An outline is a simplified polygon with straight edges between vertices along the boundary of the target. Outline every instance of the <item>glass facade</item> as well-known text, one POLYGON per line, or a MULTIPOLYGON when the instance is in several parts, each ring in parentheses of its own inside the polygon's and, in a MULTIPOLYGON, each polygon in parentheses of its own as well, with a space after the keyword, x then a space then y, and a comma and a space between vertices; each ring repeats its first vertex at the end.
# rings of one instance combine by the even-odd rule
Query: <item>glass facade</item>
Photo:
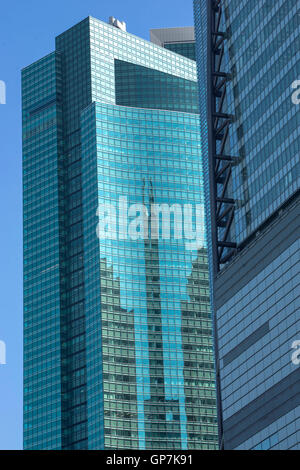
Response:
POLYGON ((29 448, 36 446, 42 448, 48 446, 54 449, 61 448, 61 424, 62 420, 61 397, 61 372, 60 287, 61 283, 60 260, 61 228, 62 166, 63 154, 61 128, 60 124, 62 116, 59 98, 61 90, 61 78, 58 72, 60 65, 60 58, 54 52, 23 71, 23 164, 24 244, 24 425, 24 445, 29 448))
MULTIPOLYGON (((223 417, 225 429, 225 443, 237 449, 300 449, 299 428, 300 423, 299 382, 289 383, 290 375, 299 373, 291 360, 293 343, 300 335, 299 304, 300 274, 297 264, 300 246, 299 240, 296 240, 276 258, 262 269, 218 309, 218 324, 219 350, 222 390, 223 417), (235 424, 235 430, 231 425, 230 418, 243 409, 247 410, 250 402, 260 401, 262 395, 266 397, 264 401, 264 411, 257 412, 253 405, 251 413, 258 413, 252 431, 247 433, 240 423, 235 424), (281 400, 275 392, 276 383, 281 383, 281 400), (276 407, 283 409, 278 414, 276 407), (263 425, 260 421, 263 415, 263 425), (287 391, 284 386, 286 382, 287 391)), ((247 427, 251 429, 250 411, 249 411, 247 427)))
POLYGON ((227 101, 228 113, 235 115, 236 120, 232 127, 230 149, 231 155, 238 155, 242 157, 241 164, 233 168, 233 197, 238 202, 235 217, 235 238, 239 244, 250 234, 285 201, 299 189, 299 156, 300 152, 299 135, 300 116, 291 98, 292 91, 291 84, 297 79, 300 69, 300 37, 299 4, 296 0, 260 1, 255 4, 245 1, 225 0, 224 29, 230 33, 225 56, 227 70, 233 73, 233 79, 228 88, 227 101))
MULTIPOLYGON (((226 32, 223 71, 232 74, 227 84, 226 111, 235 117, 230 132, 225 154, 240 157, 237 165, 232 167, 231 196, 235 201, 235 214, 230 239, 238 244, 237 254, 216 275, 210 270, 211 287, 214 294, 215 334, 218 361, 220 398, 219 416, 225 449, 300 449, 299 427, 300 411, 299 393, 300 389, 299 372, 291 359, 293 342, 300 337, 299 310, 299 269, 295 261, 299 258, 299 224, 297 214, 299 206, 299 111, 292 101, 292 85, 300 69, 299 40, 300 35, 299 2, 293 0, 273 2, 263 0, 258 2, 223 0, 221 4, 223 9, 220 31, 226 32)), ((207 109, 201 103, 209 103, 207 92, 207 61, 202 59, 207 55, 210 1, 194 0, 195 25, 199 88, 201 133, 204 170, 205 203, 207 220, 212 220, 209 169, 210 136, 208 132, 207 109)), ((213 252, 214 237, 208 225, 208 249, 210 265, 214 263, 213 252)))
POLYGON ((217 449, 215 387, 205 228, 202 214, 200 245, 190 251, 182 240, 132 240, 98 239, 96 210, 105 199, 114 204, 119 196, 127 197, 129 204, 187 204, 203 206, 203 178, 195 62, 90 17, 56 38, 56 51, 23 70, 24 248, 24 449, 172 449, 217 449))
POLYGON ((198 87, 195 81, 188 80, 168 74, 149 68, 122 61, 116 60, 115 65, 116 81, 115 79, 116 91, 116 104, 126 106, 131 106, 145 108, 162 109, 178 111, 198 113, 198 87))
POLYGON ((196 60, 196 49, 195 42, 177 42, 179 43, 173 42, 175 43, 165 43, 164 46, 167 49, 176 53, 184 56, 192 60, 196 60))
POLYGON ((127 205, 144 204, 150 209, 150 203, 165 204, 203 203, 203 197, 198 189, 201 176, 200 146, 197 115, 125 108, 97 103, 84 112, 82 125, 83 147, 83 193, 86 252, 87 259, 98 259, 98 281, 95 275, 94 262, 86 272, 86 295, 90 300, 86 307, 87 317, 101 314, 102 323, 98 324, 99 332, 92 332, 96 342, 98 334, 102 336, 103 366, 103 380, 104 400, 104 430, 105 448, 127 447, 154 449, 203 448, 216 448, 216 429, 214 377, 211 336, 211 323, 209 302, 207 262, 204 235, 198 252, 186 250, 184 240, 146 240, 139 236, 137 240, 103 239, 99 241, 95 236, 97 224, 95 209, 97 203, 105 201, 115 206, 119 217, 119 196, 127 197, 127 205), (120 422, 119 416, 126 417, 120 422))

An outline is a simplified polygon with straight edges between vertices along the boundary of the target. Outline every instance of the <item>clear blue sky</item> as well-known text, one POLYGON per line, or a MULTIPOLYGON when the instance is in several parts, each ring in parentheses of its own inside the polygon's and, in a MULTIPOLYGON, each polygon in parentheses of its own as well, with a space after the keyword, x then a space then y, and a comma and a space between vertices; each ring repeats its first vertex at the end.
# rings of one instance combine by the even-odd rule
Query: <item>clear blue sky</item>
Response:
POLYGON ((0 183, 0 202, 1 218, 0 243, 1 256, 0 273, 0 340, 5 341, 7 348, 7 365, 0 365, 0 449, 22 449, 22 194, 21 171, 21 118, 20 69, 54 50, 54 37, 89 15, 106 21, 110 15, 126 21, 128 31, 148 40, 150 28, 185 26, 193 25, 192 0, 153 0, 149 1, 135 0, 55 0, 48 1, 36 0, 13 0, 0 3, 0 80, 5 80, 7 87, 7 105, 0 105, 0 156, 1 160, 0 183))

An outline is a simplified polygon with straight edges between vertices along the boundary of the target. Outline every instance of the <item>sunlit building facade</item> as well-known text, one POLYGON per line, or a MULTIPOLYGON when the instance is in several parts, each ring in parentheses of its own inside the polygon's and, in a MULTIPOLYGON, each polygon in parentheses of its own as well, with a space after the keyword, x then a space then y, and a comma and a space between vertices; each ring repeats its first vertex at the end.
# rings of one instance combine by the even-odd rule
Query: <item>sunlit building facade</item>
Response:
POLYGON ((29 449, 217 449, 216 399, 204 210, 203 169, 196 73, 196 65, 194 61, 96 19, 89 17, 56 38, 56 51, 22 70, 23 111, 24 251, 24 448, 29 449), (175 215, 170 213, 170 237, 152 238, 145 225, 133 224, 142 206, 151 218, 152 204, 174 206, 182 210, 188 204, 192 211, 190 223, 185 225, 182 211, 182 237, 175 236, 175 215), (98 230, 108 206, 114 214, 103 235, 98 230), (120 224, 120 210, 125 211, 128 225, 120 224))

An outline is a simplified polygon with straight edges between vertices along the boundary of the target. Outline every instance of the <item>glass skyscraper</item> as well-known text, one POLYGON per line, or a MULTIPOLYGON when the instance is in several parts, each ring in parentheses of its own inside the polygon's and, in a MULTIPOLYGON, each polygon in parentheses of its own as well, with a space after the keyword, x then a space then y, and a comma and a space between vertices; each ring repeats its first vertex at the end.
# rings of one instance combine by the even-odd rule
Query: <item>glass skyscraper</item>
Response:
POLYGON ((217 362, 219 413, 222 447, 228 449, 300 449, 300 378, 299 367, 292 358, 296 342, 300 339, 299 296, 299 167, 300 145, 299 128, 300 122, 299 105, 294 104, 292 98, 292 84, 300 75, 300 5, 298 0, 258 1, 238 0, 194 0, 202 150, 204 164, 206 209, 209 235, 208 240, 211 282, 215 317, 215 339, 217 362))
MULTIPOLYGON (((194 61, 93 18, 89 17, 56 38, 56 50, 22 71, 23 123, 24 243, 24 449, 216 449, 218 445, 215 380, 204 210, 203 168, 196 69, 194 61), (153 205, 170 208, 170 236, 153 238, 150 232, 153 205), (183 225, 189 234, 197 233, 197 241, 175 236, 177 226, 183 225), (113 211, 104 232, 98 231, 109 210, 113 211), (187 205, 192 215, 188 224, 181 211, 187 205), (142 214, 142 222, 136 224, 136 218, 142 214), (128 225, 123 225, 125 212, 128 225), (147 226, 145 212, 149 215, 147 226)), ((162 223, 159 229, 160 236, 166 227, 162 223)))

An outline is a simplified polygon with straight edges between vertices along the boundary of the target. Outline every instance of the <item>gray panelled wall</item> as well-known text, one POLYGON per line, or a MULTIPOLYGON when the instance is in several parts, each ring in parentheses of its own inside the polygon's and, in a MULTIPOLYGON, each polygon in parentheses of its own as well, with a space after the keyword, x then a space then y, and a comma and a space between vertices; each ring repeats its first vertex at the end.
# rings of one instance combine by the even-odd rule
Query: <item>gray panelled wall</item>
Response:
POLYGON ((292 343, 300 337, 299 298, 300 287, 299 264, 299 200, 287 209, 238 256, 217 278, 215 284, 216 313, 217 317, 223 412, 224 449, 300 449, 300 366, 292 363, 292 343))

